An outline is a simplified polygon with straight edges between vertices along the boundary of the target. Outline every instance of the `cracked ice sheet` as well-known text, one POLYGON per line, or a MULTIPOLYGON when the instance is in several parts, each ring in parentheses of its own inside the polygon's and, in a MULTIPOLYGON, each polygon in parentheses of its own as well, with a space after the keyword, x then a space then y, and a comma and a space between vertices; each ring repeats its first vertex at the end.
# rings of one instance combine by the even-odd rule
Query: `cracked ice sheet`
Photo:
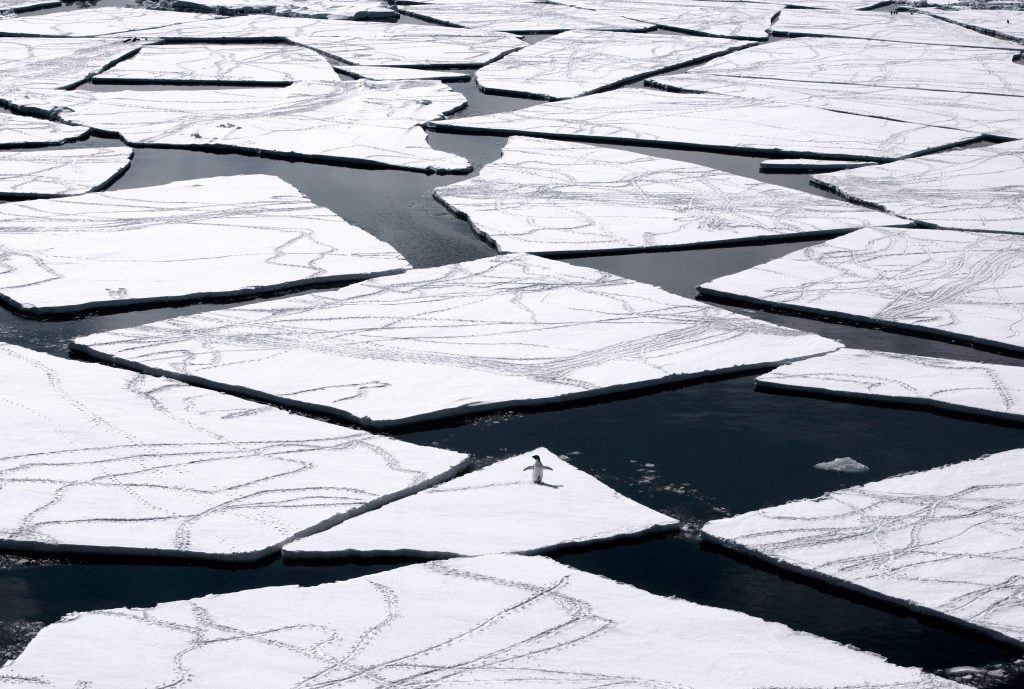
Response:
POLYGON ((991 35, 1024 43, 1024 13, 1019 10, 1001 10, 959 9, 955 11, 931 10, 922 12, 933 17, 991 35))
POLYGON ((0 204, 0 242, 5 270, 0 275, 0 298, 17 309, 36 314, 68 313, 95 308, 123 307, 162 301, 233 295, 243 297, 280 287, 356 279, 400 271, 410 266, 392 247, 323 208, 314 205, 295 188, 274 176, 240 175, 178 182, 156 186, 55 199, 0 204))
POLYGON ((596 479, 542 448, 490 465, 341 524, 326 531, 292 542, 284 551, 285 558, 317 558, 397 556, 436 557, 506 553, 537 554, 568 547, 596 545, 623 538, 635 537, 678 529, 678 521, 646 507, 618 493, 596 479), (535 453, 551 471, 544 474, 544 484, 535 484, 524 467, 532 468, 535 453))
POLYGON ((0 687, 66 689, 81 686, 117 688, 176 685, 217 686, 228 676, 232 685, 279 689, 297 689, 311 684, 371 688, 471 686, 475 688, 616 686, 654 689, 955 689, 963 685, 912 669, 889 664, 884 658, 742 613, 656 595, 537 556, 495 555, 412 565, 354 579, 310 587, 280 586, 165 603, 146 609, 123 608, 71 614, 43 629, 16 661, 0 670, 0 687), (133 658, 130 664, 111 662, 113 656, 133 658))
POLYGON ((1009 51, 947 46, 938 49, 934 46, 871 40, 825 38, 795 38, 762 44, 749 49, 735 52, 690 69, 688 74, 847 84, 887 88, 891 87, 1024 97, 1024 70, 1012 60, 1014 54, 1009 51))
POLYGON ((784 567, 961 624, 1001 640, 1024 647, 1024 480, 1024 450, 1012 450, 977 459, 833 492, 812 500, 802 500, 708 523, 703 528, 702 537, 784 567))
MULTIPOLYGON (((133 154, 130 148, 122 146, 62 148, 43 147, 24 150, 0 151, 0 197, 13 198, 29 198, 66 196, 86 193, 104 187, 128 168, 133 154)), ((0 215, 9 206, 0 205, 0 215)))
POLYGON ((889 160, 968 142, 978 137, 968 133, 883 120, 801 106, 759 103, 748 99, 712 94, 677 94, 642 88, 626 88, 553 103, 546 103, 511 112, 465 117, 433 122, 428 125, 440 131, 522 134, 619 143, 642 143, 710 149, 738 153, 798 155, 808 157, 889 160))
POLYGON ((772 33, 785 36, 809 36, 860 39, 905 43, 1018 50, 1023 48, 1019 43, 985 35, 925 15, 901 11, 895 16, 887 13, 855 11, 827 12, 816 10, 785 9, 772 27, 772 33))
POLYGON ((210 21, 217 19, 211 15, 120 7, 100 7, 65 12, 0 19, 0 36, 78 37, 76 38, 107 36, 124 32, 148 30, 210 21))
POLYGON ((637 250, 763 239, 797 238, 856 229, 871 225, 905 225, 905 220, 840 201, 817 196, 690 163, 583 144, 511 136, 499 160, 484 167, 476 177, 434 190, 436 198, 459 215, 466 215, 476 231, 494 242, 503 253, 519 251, 550 255, 596 251, 637 250))
POLYGON ((300 82, 284 88, 246 88, 193 90, 186 99, 176 90, 98 92, 75 91, 7 91, 2 99, 31 111, 57 116, 64 121, 118 133, 128 144, 237 152, 335 163, 351 163, 377 167, 438 172, 465 172, 472 168, 465 158, 431 148, 420 124, 464 106, 466 98, 438 82, 386 82, 362 81, 300 82))
POLYGON ((503 92, 559 99, 576 97, 621 84, 651 74, 723 54, 753 44, 729 39, 698 36, 660 34, 640 35, 591 31, 568 31, 528 46, 478 70, 475 81, 486 92, 503 92))
POLYGON ((639 22, 609 13, 545 2, 527 2, 516 0, 510 3, 502 0, 458 0, 454 2, 430 3, 401 6, 401 13, 423 20, 449 26, 526 34, 539 33, 553 33, 568 30, 625 31, 630 32, 647 31, 653 28, 650 24, 639 22))
POLYGON ((831 351, 842 346, 831 340, 755 320, 603 272, 524 254, 499 256, 375 279, 340 289, 215 311, 97 334, 77 340, 73 347, 101 359, 148 371, 163 371, 199 384, 237 391, 292 407, 315 410, 367 425, 388 426, 514 407, 538 405, 759 367, 831 351))
POLYGON ((145 47, 136 55, 93 78, 94 83, 237 84, 286 85, 300 81, 336 81, 337 77, 333 68, 322 56, 306 48, 285 44, 245 45, 190 45, 162 45, 145 47))
POLYGON ((647 79, 646 84, 668 90, 715 93, 746 98, 762 103, 786 103, 940 127, 946 127, 1004 138, 1024 138, 1024 110, 1020 97, 914 89, 737 77, 722 77, 691 73, 647 79))
POLYGON ((9 90, 23 88, 46 89, 58 89, 70 87, 86 81, 95 74, 138 51, 141 47, 139 43, 126 43, 120 38, 95 39, 65 38, 30 38, 0 37, 0 94, 9 90))
POLYGON ((27 146, 38 146, 65 143, 83 138, 89 132, 86 127, 73 126, 45 120, 13 114, 4 110, 0 110, 0 147, 27 146))
POLYGON ((561 0, 560 4, 564 4, 616 14, 663 28, 680 30, 704 35, 759 40, 767 40, 767 30, 771 25, 772 19, 783 8, 783 4, 776 5, 747 2, 718 2, 711 0, 684 3, 667 0, 617 0, 605 2, 589 2, 585 0, 561 0))
POLYGON ((168 556, 239 561, 253 560, 279 550, 281 543, 424 487, 453 474, 464 462, 463 454, 419 446, 302 417, 270 407, 173 381, 60 358, 5 344, 0 346, 0 417, 5 439, 0 459, 0 547, 46 551, 168 556))
POLYGON ((852 200, 876 206, 926 225, 953 229, 1024 234, 1024 142, 1013 141, 997 145, 952 151, 876 166, 813 176, 812 182, 852 200))
POLYGON ((455 81, 469 81, 471 75, 464 73, 440 70, 434 70, 386 67, 369 67, 342 65, 333 65, 336 71, 351 77, 378 81, 401 80, 436 80, 444 82, 455 81))
POLYGON ((844 349, 827 355, 783 366, 757 378, 757 388, 796 390, 813 393, 923 405, 1005 419, 1020 420, 1024 417, 1024 367, 981 363, 874 351, 844 349))
POLYGON ((284 16, 318 18, 333 20, 393 20, 400 16, 384 2, 377 0, 299 0, 295 2, 263 2, 247 0, 170 0, 174 7, 187 10, 196 9, 227 14, 257 12, 284 16))
POLYGON ((729 276, 719 278, 698 287, 700 293, 782 306, 787 308, 955 337, 1024 352, 1024 335, 1020 328, 1020 315, 1024 310, 1024 236, 922 229, 866 228, 729 276))

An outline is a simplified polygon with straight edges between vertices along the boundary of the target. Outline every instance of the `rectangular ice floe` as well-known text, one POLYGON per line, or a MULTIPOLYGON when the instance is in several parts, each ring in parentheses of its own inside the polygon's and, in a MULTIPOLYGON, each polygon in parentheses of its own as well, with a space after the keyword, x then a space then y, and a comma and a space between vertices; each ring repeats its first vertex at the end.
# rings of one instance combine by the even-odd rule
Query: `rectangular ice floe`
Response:
POLYGON ((434 190, 436 198, 457 214, 467 217, 474 229, 494 243, 503 252, 525 252, 549 255, 573 253, 642 250, 708 244, 804 237, 842 232, 874 225, 906 225, 907 221, 884 213, 690 163, 585 144, 511 136, 499 160, 484 167, 476 177, 434 190))
POLYGON ((757 378, 757 388, 791 390, 831 396, 849 397, 926 406, 1014 420, 1024 420, 1024 367, 992 364, 874 351, 843 349, 824 356, 789 364, 757 378))
POLYGON ((96 308, 115 308, 214 296, 246 296, 287 286, 343 281, 401 271, 410 265, 392 247, 309 200, 290 185, 273 176, 241 175, 178 182, 157 186, 45 200, 0 204, 0 248, 4 256, 4 270, 0 275, 0 300, 31 314, 66 313, 96 308))
POLYGON ((199 9, 227 14, 258 12, 287 16, 321 18, 332 20, 394 20, 399 16, 387 3, 380 0, 296 0, 292 1, 256 0, 169 0, 174 7, 182 9, 199 9))
POLYGON ((679 522, 631 500, 542 448, 503 460, 377 510, 361 515, 326 531, 293 542, 285 550, 285 556, 300 559, 396 556, 439 557, 504 553, 537 554, 563 548, 595 545, 615 540, 678 529, 679 522), (533 467, 541 463, 540 482, 536 482, 533 467))
POLYGON ((563 4, 616 14, 663 28, 679 30, 694 34, 758 40, 765 40, 773 18, 783 8, 782 4, 774 5, 766 3, 742 2, 719 2, 712 0, 685 2, 670 0, 603 0, 595 2, 591 0, 560 0, 559 4, 563 4))
POLYGON ((240 561, 253 560, 277 551, 284 541, 336 524, 342 519, 427 486, 456 472, 466 459, 461 454, 411 444, 325 423, 175 381, 64 359, 0 344, 0 423, 4 438, 0 459, 0 548, 48 551, 167 556, 240 561))
POLYGON ((958 8, 950 11, 935 9, 924 11, 928 15, 987 34, 1019 42, 1024 42, 1024 14, 1019 8, 1014 10, 958 8))
POLYGON ((211 15, 120 7, 95 7, 64 12, 0 19, 0 36, 76 37, 81 38, 104 36, 131 31, 149 30, 209 21, 217 18, 211 15))
POLYGON ((819 175, 812 178, 812 182, 858 202, 869 204, 924 224, 943 228, 1024 234, 1024 142, 1014 141, 998 145, 953 151, 900 161, 889 164, 819 175))
POLYGON ((1012 450, 978 459, 837 491, 812 500, 803 500, 710 522, 704 528, 701 536, 724 546, 803 573, 963 625, 1000 640, 1024 647, 1024 450, 1012 450))
MULTIPOLYGON (((103 187, 127 169, 132 157, 132 149, 122 146, 56 148, 44 147, 0 152, 0 197, 11 198, 36 198, 66 196, 86 193, 103 187)), ((0 215, 8 206, 0 206, 0 215)))
POLYGON ((97 73, 138 51, 144 43, 126 42, 121 38, 78 39, 72 38, 28 38, 0 37, 0 95, 7 90, 17 88, 59 89, 72 87, 85 81, 97 73))
POLYGON ((166 603, 150 608, 123 608, 71 614, 43 629, 17 660, 0 670, 2 689, 87 687, 194 686, 257 686, 263 689, 298 689, 312 685, 380 689, 423 687, 620 687, 660 689, 955 689, 964 686, 915 669, 892 665, 882 657, 741 613, 656 595, 538 556, 499 555, 412 565, 354 579, 308 587, 271 587, 166 603))
POLYGON ((1020 327, 1020 315, 1024 308, 1024 236, 922 229, 866 228, 796 252, 742 272, 713 280, 698 287, 701 294, 735 298, 810 312, 948 336, 1024 352, 1024 335, 1020 327))
POLYGON ((74 349, 105 360, 148 371, 161 371, 201 384, 235 391, 301 409, 312 409, 376 427, 567 400, 733 371, 741 371, 831 351, 841 346, 832 340, 759 321, 596 270, 516 253, 377 279, 339 289, 188 316, 79 338, 74 349))
POLYGON ((378 81, 401 80, 436 80, 444 82, 467 81, 471 78, 470 74, 452 71, 388 67, 372 67, 349 65, 333 65, 336 71, 351 77, 378 81))
POLYGON ((17 115, 0 109, 0 147, 5 148, 27 146, 33 147, 46 145, 66 143, 85 137, 88 132, 88 127, 68 125, 36 118, 17 115))
POLYGON ((476 81, 483 91, 506 92, 555 99, 575 97, 624 83, 651 74, 723 54, 753 44, 729 39, 677 34, 639 35, 590 31, 569 31, 544 40, 513 53, 476 71, 476 81))
POLYGON ((402 6, 401 12, 409 16, 450 26, 527 34, 536 33, 553 33, 567 30, 644 31, 654 28, 649 25, 609 13, 545 2, 486 0, 459 0, 455 2, 429 3, 402 6))

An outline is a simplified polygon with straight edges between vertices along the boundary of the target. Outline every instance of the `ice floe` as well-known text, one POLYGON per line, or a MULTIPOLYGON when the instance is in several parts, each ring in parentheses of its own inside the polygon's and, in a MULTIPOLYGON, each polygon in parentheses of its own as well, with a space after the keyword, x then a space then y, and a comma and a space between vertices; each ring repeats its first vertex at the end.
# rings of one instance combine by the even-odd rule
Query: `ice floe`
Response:
POLYGON ((98 39, 11 37, 0 37, 0 93, 15 88, 59 89, 72 87, 86 81, 95 74, 138 51, 143 43, 127 42, 120 38, 98 39))
POLYGON ((1000 640, 1024 647, 1024 466, 1024 450, 1012 450, 978 459, 837 491, 812 500, 803 500, 711 522, 703 528, 702 536, 727 547, 803 573, 963 625, 1000 640))
POLYGON ((761 161, 759 168, 760 172, 789 173, 827 172, 866 166, 876 164, 868 161, 835 160, 800 159, 769 159, 761 161))
POLYGON ((306 48, 284 44, 244 45, 175 45, 145 46, 139 53, 93 78, 95 83, 217 84, 287 85, 300 81, 338 81, 334 69, 322 56, 306 48))
POLYGON ((936 18, 975 30, 987 34, 1019 42, 1024 42, 1024 14, 1020 10, 978 9, 961 8, 954 11, 934 9, 924 11, 924 13, 936 18))
MULTIPOLYGON (((65 148, 44 147, 19 150, 0 151, 0 197, 13 198, 34 198, 64 196, 86 193, 103 187, 127 169, 132 157, 132 149, 122 146, 65 148)), ((7 206, 0 205, 0 217, 7 206)))
POLYGON ((1014 141, 992 146, 952 151, 875 166, 814 176, 812 181, 847 198, 883 208, 893 213, 928 225, 945 228, 995 232, 1024 233, 1024 142, 1014 141))
POLYGON ((702 0, 691 2, 674 2, 670 0, 607 0, 596 2, 589 0, 560 0, 559 4, 563 4, 616 14, 662 28, 679 30, 701 35, 760 40, 766 40, 773 18, 784 6, 757 2, 720 2, 713 0, 702 0))
POLYGON ((174 685, 219 686, 227 676, 233 685, 281 689, 297 689, 315 684, 367 687, 456 686, 480 687, 535 686, 579 687, 616 686, 658 689, 759 689, 782 686, 797 689, 955 689, 963 686, 916 669, 895 666, 879 656, 738 612, 660 596, 538 556, 496 555, 411 565, 350 580, 319 585, 270 587, 160 604, 152 608, 122 608, 71 614, 43 629, 17 660, 0 670, 0 685, 3 689, 174 685), (116 658, 132 658, 132 663, 112 662, 116 658))
POLYGON ((36 118, 17 115, 0 109, 0 147, 5 148, 23 146, 38 146, 65 143, 83 138, 88 132, 88 128, 79 126, 73 126, 36 118))
POLYGON ((817 196, 690 163, 585 144, 511 136, 499 160, 484 167, 476 177, 434 190, 435 196, 455 213, 467 217, 476 231, 489 239, 503 252, 525 252, 550 255, 569 253, 636 250, 832 234, 872 225, 906 225, 905 220, 841 201, 817 196))
POLYGON ((35 10, 45 9, 53 7, 58 7, 62 4, 60 0, 0 0, 0 12, 23 12, 35 10))
POLYGON ((831 396, 859 398, 926 406, 1015 420, 1024 419, 1024 367, 983 363, 876 351, 844 349, 825 356, 781 367, 756 379, 758 388, 793 390, 831 396))
POLYGON ((507 56, 478 70, 475 79, 483 91, 506 92, 556 99, 576 97, 614 86, 652 74, 727 53, 753 44, 729 39, 679 34, 662 34, 640 35, 591 31, 570 31, 546 39, 507 56))
POLYGON ((0 204, 0 245, 4 258, 4 270, 0 277, 0 299, 20 310, 33 314, 59 313, 215 296, 244 296, 288 286, 342 281, 396 272, 410 266, 392 247, 314 203, 276 176, 238 175, 53 199, 0 204))
POLYGON ((642 143, 721 150, 737 153, 783 154, 834 159, 889 160, 975 140, 976 136, 967 133, 834 112, 810 107, 760 103, 749 99, 713 94, 681 94, 641 88, 626 88, 554 103, 545 103, 515 111, 435 121, 429 126, 444 131, 508 134, 519 133, 553 137, 623 143, 642 143))
POLYGON ((553 33, 566 30, 647 31, 654 27, 648 24, 631 20, 614 14, 547 2, 484 0, 457 0, 438 3, 434 2, 401 6, 402 13, 416 18, 449 26, 526 34, 537 33, 553 33))
POLYGON ((187 316, 80 338, 73 347, 98 358, 149 371, 163 371, 200 384, 231 390, 301 409, 311 409, 372 426, 387 426, 513 407, 542 404, 759 367, 831 351, 842 345, 831 340, 753 319, 606 273, 525 254, 512 254, 378 278, 340 289, 187 316))
POLYGON ((282 2, 271 0, 262 1, 255 0, 168 0, 178 9, 198 9, 226 14, 245 13, 267 13, 285 16, 321 18, 332 20, 394 20, 399 16, 387 3, 379 0, 286 0, 282 2))
POLYGON ((334 65, 334 70, 351 77, 378 81, 401 80, 436 80, 444 82, 467 81, 471 78, 471 74, 442 70, 436 70, 388 67, 357 66, 349 65, 334 65))
POLYGON ((0 36, 76 37, 83 38, 105 36, 127 32, 150 30, 210 21, 216 18, 211 15, 120 7, 97 7, 55 13, 0 19, 0 36))
POLYGON ((857 461, 850 457, 843 457, 828 461, 815 464, 814 468, 820 470, 841 473, 864 473, 870 470, 869 467, 857 461))
POLYGON ((5 439, 0 455, 0 547, 43 551, 170 556, 245 561, 276 552, 284 541, 333 525, 344 518, 418 490, 455 473, 466 459, 458 453, 415 445, 317 421, 244 400, 173 381, 50 356, 9 345, 0 345, 0 417, 5 439))
POLYGON ((1024 335, 1020 328, 1020 314, 1024 309, 1024 236, 923 229, 866 228, 729 276, 719 278, 698 287, 702 294, 737 298, 811 312, 932 333, 1024 351, 1024 335))

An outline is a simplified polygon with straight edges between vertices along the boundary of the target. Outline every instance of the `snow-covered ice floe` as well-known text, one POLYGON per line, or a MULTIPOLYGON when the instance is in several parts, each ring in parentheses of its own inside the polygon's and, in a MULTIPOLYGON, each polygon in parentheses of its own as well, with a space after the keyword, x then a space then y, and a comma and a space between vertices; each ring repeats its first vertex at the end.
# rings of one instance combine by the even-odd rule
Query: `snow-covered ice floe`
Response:
POLYGON ((456 214, 467 217, 474 229, 494 243, 502 252, 525 252, 549 255, 572 253, 641 250, 708 244, 827 235, 874 225, 905 225, 908 221, 873 210, 685 162, 585 144, 511 136, 499 161, 486 165, 476 177, 436 189, 434 195, 456 214))
POLYGON ((416 18, 449 26, 528 34, 535 33, 554 33, 566 30, 645 31, 652 29, 651 25, 604 12, 546 2, 486 0, 459 0, 444 2, 433 2, 401 6, 402 13, 416 18))
POLYGON ((218 686, 224 683, 268 689, 298 689, 315 684, 385 689, 431 686, 470 686, 482 689, 549 686, 566 687, 622 686, 649 689, 957 689, 963 685, 914 669, 889 664, 883 657, 741 613, 656 595, 539 556, 497 555, 410 565, 354 579, 311 587, 289 586, 271 587, 166 603, 150 608, 121 608, 71 614, 43 629, 17 660, 0 670, 0 688, 96 686, 112 689, 181 684, 218 686))
POLYGON ((616 14, 662 28, 679 30, 694 34, 756 40, 765 40, 773 19, 784 6, 758 2, 720 2, 713 0, 702 0, 690 2, 663 0, 560 0, 558 4, 563 4, 616 14))
POLYGON ((228 14, 257 12, 286 16, 320 18, 331 20, 394 20, 399 16, 387 3, 380 0, 286 0, 282 1, 270 0, 169 0, 173 6, 179 9, 196 9, 228 14))
MULTIPOLYGON (((670 93, 646 88, 626 88, 553 103, 544 103, 516 111, 440 120, 430 123, 430 127, 443 131, 533 135, 621 143, 642 143, 719 150, 738 153, 798 155, 802 157, 845 158, 864 160, 890 160, 976 140, 975 134, 866 117, 802 106, 762 103, 748 99, 714 94, 670 93)), ((737 53, 759 50, 757 46, 737 53)))
POLYGON ((1024 236, 925 229, 867 228, 804 249, 744 271, 713 280, 698 287, 700 294, 733 298, 820 314, 846 317, 865 322, 942 335, 1024 352, 1024 335, 1019 326, 1021 313, 1024 309, 1024 236))
POLYGON ((757 388, 790 390, 833 396, 859 398, 926 406, 1019 421, 1024 419, 1024 367, 983 363, 867 350, 844 349, 824 356, 783 366, 756 379, 757 388))
POLYGON ((457 472, 466 461, 460 453, 419 446, 315 420, 179 382, 55 357, 4 344, 0 346, 0 424, 5 434, 0 456, 0 548, 61 552, 184 557, 248 562, 277 551, 285 541, 337 524, 342 519, 424 488, 457 472))
POLYGON ((831 351, 841 346, 832 340, 756 320, 603 272, 524 254, 511 254, 377 278, 333 291, 295 296, 105 332, 78 339, 73 348, 97 358, 146 371, 159 371, 194 382, 377 427, 560 401, 762 367, 831 351))
POLYGON ((467 172, 472 165, 463 157, 430 148, 421 124, 464 106, 466 98, 443 84, 430 81, 411 82, 337 81, 299 82, 284 88, 233 88, 190 91, 185 99, 180 90, 129 90, 108 92, 12 90, 0 94, 0 98, 28 111, 56 117, 66 122, 118 133, 128 144, 244 153, 336 163, 435 172, 467 172))
POLYGON ((127 32, 150 30, 209 21, 216 18, 210 15, 120 7, 96 7, 85 9, 39 15, 28 15, 0 20, 0 36, 76 37, 81 38, 105 36, 127 32))
POLYGON ((987 34, 1019 42, 1024 42, 1024 14, 1020 10, 976 9, 959 8, 954 11, 935 9, 923 11, 928 15, 987 34))
POLYGON ((759 168, 760 172, 793 173, 827 172, 876 164, 868 161, 837 160, 801 159, 769 159, 761 161, 759 168))
POLYGON ((731 549, 763 559, 780 566, 960 624, 997 639, 1024 647, 1024 478, 1024 450, 1011 450, 978 459, 897 477, 712 522, 703 526, 702 537, 731 549))
POLYGON ((812 182, 850 199, 875 206, 926 225, 953 229, 1024 234, 1024 142, 1014 141, 992 146, 951 151, 877 166, 814 176, 812 182))
POLYGON ((839 473, 864 473, 870 470, 869 467, 857 461, 850 457, 843 457, 825 462, 818 463, 814 465, 814 469, 839 473))
POLYGON ((247 296, 288 286, 344 281, 401 271, 410 266, 394 248, 307 199, 292 186, 274 176, 242 175, 175 182, 159 186, 97 193, 63 198, 0 204, 0 238, 5 268, 0 277, 0 300, 30 314, 68 313, 97 308, 116 308, 215 296, 247 296))
POLYGON ((0 12, 22 12, 58 7, 62 4, 60 0, 0 0, 0 12))
POLYGON ((378 81, 401 80, 436 80, 444 82, 467 81, 471 79, 471 75, 466 73, 443 70, 435 70, 393 67, 382 67, 347 65, 333 65, 336 71, 351 77, 378 81))
POLYGON ((258 45, 160 45, 144 47, 138 54, 93 78, 94 83, 213 84, 246 84, 276 86, 287 85, 301 81, 337 81, 336 73, 324 57, 307 48, 278 43, 258 45))
MULTIPOLYGON (((60 148, 48 147, 0 151, 0 197, 11 198, 37 198, 66 196, 86 193, 104 187, 128 168, 133 154, 130 148, 121 146, 60 148)), ((0 205, 0 215, 8 206, 0 205)))
POLYGON ((92 76, 138 51, 144 43, 126 42, 121 38, 36 38, 0 37, 0 95, 11 89, 23 88, 52 89, 69 88, 87 81, 92 76))
POLYGON ((379 557, 386 556, 443 557, 504 553, 537 554, 567 547, 587 546, 678 529, 678 521, 635 502, 559 458, 544 448, 500 461, 377 510, 359 516, 323 532, 293 542, 284 549, 285 558, 379 557), (543 483, 534 483, 526 469, 532 468, 536 454, 546 468, 543 483))
POLYGON ((504 92, 555 99, 570 98, 609 88, 651 74, 727 53, 753 44, 729 39, 679 34, 638 35, 592 31, 570 31, 546 39, 507 56, 478 70, 475 79, 484 92, 504 92))
POLYGON ((4 110, 0 109, 0 148, 5 148, 27 146, 34 147, 65 143, 84 138, 88 132, 88 127, 76 126, 13 114, 4 110))

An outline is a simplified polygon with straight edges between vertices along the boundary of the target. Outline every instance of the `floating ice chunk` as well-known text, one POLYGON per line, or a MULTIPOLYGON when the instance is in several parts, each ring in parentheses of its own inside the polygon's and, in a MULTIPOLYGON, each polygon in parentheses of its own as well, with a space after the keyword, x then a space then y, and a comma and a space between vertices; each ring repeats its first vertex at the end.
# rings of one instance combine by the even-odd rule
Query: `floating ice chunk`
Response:
POLYGON ((120 7, 99 7, 64 12, 0 19, 0 36, 75 37, 80 38, 107 36, 124 32, 150 30, 210 21, 216 18, 211 15, 120 7))
POLYGON ((106 360, 141 369, 163 371, 205 385, 234 390, 297 408, 312 409, 368 425, 385 426, 572 399, 732 371, 744 370, 827 352, 842 346, 834 341, 746 317, 603 272, 523 254, 494 257, 375 279, 340 289, 188 316, 80 338, 74 348, 106 360))
MULTIPOLYGON (((8 151, 0 151, 0 197, 13 198, 32 198, 66 196, 86 193, 103 187, 127 169, 132 157, 132 149, 121 146, 106 147, 58 148, 47 147, 8 151)), ((0 205, 0 216, 10 206, 0 205)))
POLYGON ((286 16, 320 18, 335 20, 394 20, 399 16, 387 3, 380 0, 287 0, 282 2, 274 0, 188 0, 169 0, 174 7, 180 9, 199 9, 227 14, 256 12, 286 16))
MULTIPOLYGON (((24 38, 0 37, 0 95, 10 89, 21 88, 58 89, 71 87, 86 81, 95 74, 138 51, 142 43, 126 42, 122 38, 98 39, 43 38, 24 38)), ((20 20, 0 20, 0 23, 20 20)), ((40 15, 46 17, 56 15, 40 15)))
POLYGON ((435 196, 454 212, 467 217, 476 231, 495 243, 502 252, 525 252, 549 255, 582 252, 636 250, 832 234, 872 225, 907 224, 904 220, 861 207, 689 163, 596 146, 523 137, 511 137, 500 160, 485 166, 477 177, 436 189, 435 196))
POLYGON ((0 670, 2 689, 42 688, 167 686, 184 677, 195 686, 219 686, 228 676, 232 685, 287 689, 309 686, 311 676, 319 683, 380 689, 423 685, 480 687, 597 686, 710 689, 752 689, 783 686, 798 689, 957 689, 963 685, 912 669, 892 665, 879 656, 740 613, 656 595, 540 557, 497 555, 412 565, 350 580, 309 587, 291 586, 271 587, 166 603, 147 609, 120 608, 70 615, 42 630, 15 662, 0 670), (131 663, 111 662, 127 656, 131 663))
POLYGON ((88 127, 72 126, 60 123, 12 114, 0 109, 0 147, 31 146, 66 143, 83 138, 88 132, 88 127))
POLYGON ((694 2, 678 2, 671 0, 604 0, 600 2, 589 0, 560 0, 559 4, 565 4, 615 14, 654 25, 661 28, 674 29, 702 35, 761 40, 765 40, 773 18, 782 9, 783 5, 747 2, 719 2, 712 0, 702 0, 694 2))
POLYGON ((153 187, 96 193, 59 199, 0 204, 0 244, 4 252, 4 271, 0 276, 0 299, 17 309, 36 314, 74 312, 93 308, 122 307, 161 301, 232 295, 245 296, 282 287, 354 279, 400 271, 410 266, 392 247, 313 203, 291 186, 278 178, 260 174, 182 181, 153 187))
POLYGON ((863 473, 869 471, 869 467, 849 457, 842 457, 826 462, 816 463, 813 468, 821 470, 842 473, 863 473))
POLYGON ((839 316, 994 345, 1020 351, 1024 349, 1024 335, 1019 326, 1021 313, 1024 309, 1024 236, 920 229, 866 228, 729 276, 719 278, 698 287, 701 294, 732 297, 755 302, 780 305, 800 311, 839 316))
POLYGON ((1013 62, 1011 51, 945 46, 940 51, 933 46, 870 40, 822 38, 798 38, 768 43, 732 53, 691 69, 691 74, 759 78, 883 87, 908 88, 1015 96, 1024 96, 1024 69, 1013 62))
POLYGON ((284 44, 267 44, 263 45, 162 45, 145 47, 135 56, 92 78, 95 83, 217 84, 235 84, 286 85, 300 81, 336 81, 337 77, 331 65, 321 56, 306 48, 284 44))
POLYGON ((552 103, 545 103, 515 111, 432 122, 430 126, 441 131, 511 133, 623 143, 645 143, 750 153, 790 154, 810 157, 888 160, 974 140, 976 136, 950 130, 913 125, 805 107, 776 104, 762 104, 748 99, 712 94, 678 94, 640 88, 629 88, 552 103))
POLYGON ((978 459, 837 491, 812 500, 803 500, 710 522, 704 528, 701 536, 727 547, 803 573, 960 624, 997 639, 1024 646, 1024 484, 1024 450, 1013 450, 978 459))
POLYGON ((846 349, 825 356, 781 367, 756 379, 758 388, 794 390, 805 392, 928 406, 1008 419, 1024 419, 1024 367, 981 363, 874 351, 846 349))
POLYGON ((861 167, 876 164, 868 161, 834 160, 799 159, 769 159, 761 161, 759 168, 760 172, 794 173, 826 172, 861 167))
POLYGON ((729 39, 677 34, 638 35, 590 31, 569 31, 544 40, 513 53, 476 71, 476 80, 483 91, 508 92, 557 99, 575 97, 621 84, 657 72, 720 55, 753 44, 729 39))
POLYGON ((378 81, 401 80, 436 80, 444 82, 467 81, 471 78, 471 74, 442 70, 434 70, 388 67, 373 67, 342 65, 333 65, 336 71, 351 77, 378 81))
POLYGON ((544 448, 506 459, 375 511, 367 513, 321 533, 293 542, 285 551, 285 557, 302 558, 403 556, 436 557, 506 553, 536 554, 570 546, 593 545, 619 539, 678 529, 680 523, 621 495, 588 474, 563 461, 544 448), (535 454, 550 471, 542 484, 535 484, 524 470, 534 464, 535 454))
POLYGON ((401 6, 401 12, 409 16, 449 26, 526 34, 537 33, 553 33, 566 30, 645 31, 654 28, 649 25, 609 13, 545 2, 537 2, 489 0, 460 0, 455 2, 429 3, 401 6))
POLYGON ((24 12, 49 8, 54 7, 58 7, 62 4, 60 0, 0 0, 0 12, 24 12))
POLYGON ((98 92, 70 91, 7 91, 2 97, 31 112, 51 113, 70 123, 81 124, 119 133, 128 144, 236 152, 424 171, 465 172, 472 167, 463 157, 430 148, 420 124, 465 105, 464 96, 437 82, 382 82, 360 81, 300 82, 284 88, 209 89, 189 91, 187 99, 174 90, 98 92))
POLYGON ((406 443, 294 415, 273 408, 177 382, 54 357, 5 344, 0 346, 1 424, 5 439, 0 455, 0 547, 49 551, 171 556, 240 561, 253 560, 278 550, 282 543, 452 476, 466 459, 461 454, 406 443))
POLYGON ((1024 42, 1024 14, 1019 9, 1011 10, 987 9, 973 9, 959 8, 954 11, 936 10, 929 10, 924 13, 936 18, 990 35, 1020 42, 1024 42))
POLYGON ((955 229, 997 232, 1024 233, 1024 142, 1015 141, 993 146, 952 151, 878 166, 815 176, 812 181, 847 198, 876 206, 927 225, 955 229))

